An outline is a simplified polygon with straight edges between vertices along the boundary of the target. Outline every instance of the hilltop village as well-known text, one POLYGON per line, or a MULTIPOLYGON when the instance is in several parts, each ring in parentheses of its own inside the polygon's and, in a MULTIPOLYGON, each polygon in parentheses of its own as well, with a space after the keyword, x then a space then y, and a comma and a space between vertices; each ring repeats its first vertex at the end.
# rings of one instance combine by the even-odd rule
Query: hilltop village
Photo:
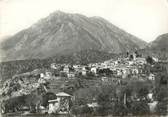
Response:
POLYGON ((103 62, 95 63, 90 63, 86 65, 66 64, 62 64, 52 63, 49 68, 36 69, 30 72, 15 75, 10 79, 4 82, 3 87, 0 92, 1 94, 1 111, 3 114, 20 112, 22 114, 40 113, 43 114, 66 114, 75 115, 86 114, 94 116, 95 115, 134 115, 165 114, 167 113, 167 94, 168 72, 167 61, 162 61, 154 57, 149 56, 145 58, 136 52, 134 53, 127 53, 126 57, 115 59, 111 59, 103 62))

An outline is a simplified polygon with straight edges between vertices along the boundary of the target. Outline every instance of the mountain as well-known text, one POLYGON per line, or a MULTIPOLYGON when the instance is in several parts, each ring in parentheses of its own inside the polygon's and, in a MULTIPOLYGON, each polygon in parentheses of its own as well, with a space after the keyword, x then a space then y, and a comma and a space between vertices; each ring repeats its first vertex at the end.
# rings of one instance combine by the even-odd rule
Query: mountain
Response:
POLYGON ((146 42, 145 42, 117 27, 110 23, 104 19, 99 17, 88 17, 78 14, 70 14, 58 11, 51 14, 47 17, 39 21, 30 27, 21 31, 8 39, 2 42, 0 47, 1 57, 1 61, 19 60, 28 59, 40 58, 41 59, 50 57, 58 55, 65 55, 86 50, 98 50, 103 52, 112 53, 120 53, 137 49, 141 49, 146 46, 146 42))
POLYGON ((153 41, 150 43, 149 44, 146 48, 139 51, 140 52, 145 56, 150 56, 148 55, 153 56, 154 56, 158 58, 163 60, 168 59, 168 32, 167 34, 163 34, 159 36, 153 41))
POLYGON ((167 34, 163 34, 161 35, 152 42, 150 43, 149 48, 152 53, 156 55, 157 55, 158 58, 164 59, 168 59, 168 32, 167 34))
POLYGON ((168 52, 168 33, 166 34, 160 35, 157 39, 152 42, 151 41, 150 48, 157 51, 168 52))

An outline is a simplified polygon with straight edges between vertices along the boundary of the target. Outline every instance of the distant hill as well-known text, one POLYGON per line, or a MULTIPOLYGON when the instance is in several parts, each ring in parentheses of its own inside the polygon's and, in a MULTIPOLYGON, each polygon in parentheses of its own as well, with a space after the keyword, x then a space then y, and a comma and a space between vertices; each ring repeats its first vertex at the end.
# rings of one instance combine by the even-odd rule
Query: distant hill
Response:
POLYGON ((150 56, 148 55, 156 57, 163 60, 166 59, 168 59, 168 33, 166 34, 165 34, 158 36, 155 40, 148 44, 148 46, 144 49, 139 50, 139 52, 143 54, 145 56, 150 56))
POLYGON ((150 48, 154 50, 155 52, 155 50, 158 51, 167 52, 168 54, 168 33, 166 34, 160 35, 157 39, 150 43, 150 48))
POLYGON ((137 49, 141 49, 146 47, 146 42, 145 42, 117 27, 112 24, 104 19, 99 17, 88 17, 78 14, 70 14, 58 11, 53 13, 47 17, 39 21, 30 27, 21 31, 13 36, 12 36, 1 43, 0 48, 0 52, 2 53, 1 57, 1 61, 21 60, 28 59, 42 59, 59 55, 66 55, 71 54, 85 50, 97 50, 108 53, 120 53, 137 49))

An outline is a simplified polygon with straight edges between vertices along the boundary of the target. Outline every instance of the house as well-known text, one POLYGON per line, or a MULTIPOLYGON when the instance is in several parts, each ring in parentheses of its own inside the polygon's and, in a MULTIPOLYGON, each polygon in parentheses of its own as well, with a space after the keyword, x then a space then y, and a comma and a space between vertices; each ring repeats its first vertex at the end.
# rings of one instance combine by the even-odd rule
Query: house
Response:
POLYGON ((131 55, 133 56, 133 60, 136 60, 136 56, 137 56, 135 52, 131 55))
POLYGON ((44 78, 45 74, 44 73, 40 73, 40 78, 44 78))
POLYGON ((126 78, 128 76, 129 72, 130 71, 126 68, 122 69, 122 78, 126 78))
POLYGON ((114 65, 118 65, 119 62, 118 61, 114 61, 114 65))
POLYGON ((49 79, 52 77, 52 73, 51 72, 47 70, 47 71, 40 73, 40 78, 49 79))
POLYGON ((137 64, 141 64, 142 65, 147 63, 145 58, 138 57, 137 59, 136 57, 136 62, 137 64))
POLYGON ((87 72, 86 69, 83 68, 82 71, 82 75, 84 75, 85 76, 87 72))
POLYGON ((50 71, 46 71, 45 74, 45 78, 48 78, 52 76, 52 73, 50 71))
POLYGON ((97 108, 101 106, 96 102, 91 102, 93 103, 88 103, 87 106, 91 108, 97 108))
POLYGON ((59 104, 59 112, 60 114, 64 114, 68 113, 70 109, 70 105, 71 99, 72 96, 68 94, 63 92, 60 92, 56 94, 59 104))
POLYGON ((69 73, 70 70, 68 65, 67 65, 65 66, 64 67, 63 72, 68 73, 69 73))
POLYGON ((57 67, 56 63, 52 63, 50 66, 51 69, 57 69, 57 67))
POLYGON ((108 82, 108 78, 107 77, 103 77, 100 79, 104 82, 108 82))
POLYGON ((151 101, 155 100, 153 98, 153 93, 151 92, 147 94, 147 98, 151 101))
POLYGON ((70 78, 74 78, 75 77, 75 73, 73 72, 69 72, 68 74, 67 72, 67 77, 70 78))
POLYGON ((97 74, 97 68, 96 67, 92 67, 91 70, 92 73, 97 74))
POLYGON ((148 79, 151 80, 155 80, 155 75, 151 73, 151 75, 150 73, 148 79))
POLYGON ((82 67, 79 65, 73 65, 73 67, 75 70, 76 71, 77 71, 82 67))
POLYGON ((130 72, 132 75, 136 75, 140 73, 139 72, 138 68, 134 66, 135 67, 130 67, 129 70, 130 68, 130 72))
POLYGON ((100 106, 94 97, 93 100, 89 103, 87 103, 87 105, 88 107, 93 109, 93 113, 94 111, 95 113, 100 106))
POLYGON ((159 62, 159 59, 155 57, 152 57, 152 58, 155 62, 159 62))
POLYGON ((53 99, 55 100, 50 100, 48 101, 49 105, 48 113, 50 114, 54 113, 58 113, 59 111, 59 106, 60 108, 59 101, 58 99, 53 99))
POLYGON ((128 61, 128 65, 133 65, 135 63, 132 61, 128 61))
POLYGON ((47 101, 49 102, 49 107, 48 112, 49 114, 53 113, 62 114, 68 114, 70 109, 70 104, 71 98, 72 96, 68 94, 63 92, 60 92, 56 94, 57 98, 57 99, 47 101))
POLYGON ((103 62, 105 63, 101 63, 101 67, 103 68, 107 68, 108 66, 108 62, 103 62))
POLYGON ((117 76, 122 76, 122 70, 121 69, 117 69, 117 76))
POLYGON ((46 82, 46 80, 42 78, 39 78, 38 81, 38 83, 43 84, 47 83, 46 82))
POLYGON ((159 101, 154 101, 150 103, 148 103, 149 107, 151 113, 155 113, 158 102, 159 101))
POLYGON ((83 66, 81 71, 83 76, 85 76, 88 72, 90 69, 90 67, 83 66))

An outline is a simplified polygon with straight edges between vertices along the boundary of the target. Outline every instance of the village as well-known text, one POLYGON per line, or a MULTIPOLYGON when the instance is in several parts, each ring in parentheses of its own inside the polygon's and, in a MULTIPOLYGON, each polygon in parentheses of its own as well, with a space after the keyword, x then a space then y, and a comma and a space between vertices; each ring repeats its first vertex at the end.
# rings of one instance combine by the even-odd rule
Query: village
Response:
MULTIPOLYGON (((167 93, 160 100, 156 94, 157 85, 163 85, 167 86, 167 79, 162 81, 158 81, 158 70, 150 70, 155 67, 155 65, 160 63, 159 59, 152 57, 148 59, 139 55, 135 52, 129 54, 128 52, 126 57, 115 59, 117 60, 111 59, 103 62, 95 63, 90 63, 86 65, 64 64, 52 63, 49 68, 36 69, 30 72, 15 75, 4 83, 2 88, 0 92, 2 98, 1 111, 3 114, 14 113, 20 112, 23 115, 28 115, 32 113, 51 114, 73 114, 77 115, 83 114, 100 115, 98 114, 124 115, 145 114, 154 114, 158 113, 160 114, 156 108, 159 102, 163 100, 167 97, 167 93), (135 109, 137 111, 132 111, 135 109)), ((164 112, 167 113, 167 110, 164 112)))

